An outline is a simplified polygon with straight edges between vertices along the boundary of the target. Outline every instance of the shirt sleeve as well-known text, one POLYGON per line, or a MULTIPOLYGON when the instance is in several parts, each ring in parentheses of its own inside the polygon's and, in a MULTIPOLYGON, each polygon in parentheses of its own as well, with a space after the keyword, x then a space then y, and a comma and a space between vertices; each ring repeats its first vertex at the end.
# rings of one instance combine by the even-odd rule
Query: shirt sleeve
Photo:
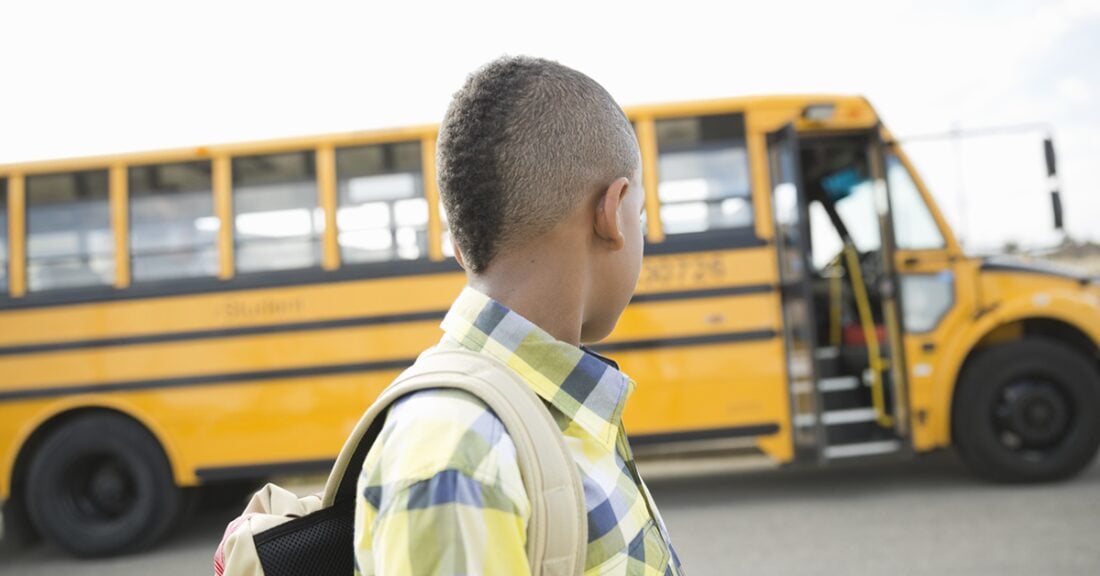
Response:
POLYGON ((500 575, 529 574, 525 546, 530 504, 524 491, 512 442, 498 418, 481 402, 468 394, 454 391, 432 391, 415 394, 393 408, 378 439, 364 463, 358 486, 355 534, 356 567, 361 575, 442 575, 473 574, 500 575))

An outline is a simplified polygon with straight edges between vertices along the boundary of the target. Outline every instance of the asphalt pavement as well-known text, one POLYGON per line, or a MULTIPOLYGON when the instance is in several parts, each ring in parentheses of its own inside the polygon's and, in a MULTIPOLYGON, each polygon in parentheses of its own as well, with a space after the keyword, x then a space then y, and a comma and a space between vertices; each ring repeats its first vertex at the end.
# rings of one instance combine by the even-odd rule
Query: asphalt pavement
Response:
MULTIPOLYGON (((948 453, 938 453, 907 462, 845 468, 659 475, 648 482, 663 514, 687 574, 694 576, 719 575, 995 575, 1100 575, 1100 460, 1075 479, 1057 484, 1018 486, 991 485, 975 479, 948 453)), ((239 506, 200 510, 177 534, 156 549, 139 555, 94 561, 76 561, 46 543, 20 547, 0 545, 0 573, 28 575, 152 575, 161 576, 211 574, 211 555, 227 521, 237 514, 239 506)))

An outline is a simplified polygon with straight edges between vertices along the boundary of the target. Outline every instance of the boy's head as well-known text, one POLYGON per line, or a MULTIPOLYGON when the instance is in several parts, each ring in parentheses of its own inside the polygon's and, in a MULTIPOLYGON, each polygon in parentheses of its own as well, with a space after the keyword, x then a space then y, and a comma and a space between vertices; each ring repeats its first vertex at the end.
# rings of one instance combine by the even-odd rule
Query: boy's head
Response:
POLYGON ((437 156, 439 186, 455 244, 465 268, 473 275, 482 275, 511 252, 526 250, 572 220, 581 219, 567 238, 583 236, 586 221, 597 245, 594 254, 597 268, 596 291, 608 293, 599 304, 609 308, 607 316, 586 331, 597 340, 610 331, 633 291, 640 267, 642 241, 639 217, 644 204, 640 182, 640 156, 633 128, 621 109, 603 87, 584 74, 552 61, 527 57, 505 57, 489 63, 471 75, 455 95, 440 128, 437 156))

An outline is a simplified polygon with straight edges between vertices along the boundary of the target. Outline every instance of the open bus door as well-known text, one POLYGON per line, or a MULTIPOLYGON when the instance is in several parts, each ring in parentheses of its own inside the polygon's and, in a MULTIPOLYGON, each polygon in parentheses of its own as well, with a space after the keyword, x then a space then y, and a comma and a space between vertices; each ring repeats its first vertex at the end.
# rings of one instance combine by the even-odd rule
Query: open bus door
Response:
POLYGON ((808 205, 805 196, 800 190, 801 181, 798 137, 793 125, 789 125, 769 135, 767 139, 772 188, 772 203, 780 285, 783 329, 791 410, 792 437, 796 460, 820 459, 825 439, 821 416, 821 399, 816 385, 815 352, 816 335, 810 278, 808 205))
POLYGON ((908 451, 908 414, 901 326, 899 318, 888 189, 884 175, 883 146, 874 134, 811 136, 801 142, 793 126, 787 126, 768 137, 776 245, 782 298, 782 314, 791 407, 791 425, 796 458, 824 462, 846 458, 889 455, 908 451), (814 241, 817 226, 828 227, 838 247, 828 264, 815 266, 814 241), (811 206, 827 218, 811 219, 811 206))
POLYGON ((883 408, 889 411, 889 423, 902 446, 911 447, 911 435, 908 381, 908 365, 905 353, 905 342, 901 311, 901 286, 896 263, 897 245, 893 223, 893 201, 894 195, 890 189, 891 180, 888 176, 890 152, 887 144, 882 138, 880 129, 872 132, 868 156, 882 242, 879 265, 881 272, 878 289, 883 322, 888 343, 887 365, 882 366, 883 378, 888 380, 890 405, 883 408))

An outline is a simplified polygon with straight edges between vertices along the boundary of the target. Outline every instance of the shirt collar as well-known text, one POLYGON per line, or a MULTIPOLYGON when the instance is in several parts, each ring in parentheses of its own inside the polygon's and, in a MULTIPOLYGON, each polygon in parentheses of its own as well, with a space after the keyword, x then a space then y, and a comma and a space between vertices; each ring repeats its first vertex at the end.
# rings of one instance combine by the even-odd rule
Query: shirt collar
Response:
POLYGON ((446 335, 468 349, 489 354, 518 372, 537 394, 603 444, 609 451, 613 450, 626 400, 636 385, 611 362, 590 352, 556 339, 517 313, 476 290, 466 287, 455 301, 441 325, 446 335))

